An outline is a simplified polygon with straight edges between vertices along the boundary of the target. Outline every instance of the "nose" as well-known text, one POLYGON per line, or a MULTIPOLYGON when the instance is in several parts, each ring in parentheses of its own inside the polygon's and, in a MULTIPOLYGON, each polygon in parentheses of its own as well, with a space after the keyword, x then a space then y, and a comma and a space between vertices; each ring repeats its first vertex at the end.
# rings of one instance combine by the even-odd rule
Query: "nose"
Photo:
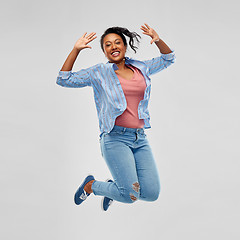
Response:
POLYGON ((116 49, 116 45, 114 44, 112 44, 112 49, 116 49))

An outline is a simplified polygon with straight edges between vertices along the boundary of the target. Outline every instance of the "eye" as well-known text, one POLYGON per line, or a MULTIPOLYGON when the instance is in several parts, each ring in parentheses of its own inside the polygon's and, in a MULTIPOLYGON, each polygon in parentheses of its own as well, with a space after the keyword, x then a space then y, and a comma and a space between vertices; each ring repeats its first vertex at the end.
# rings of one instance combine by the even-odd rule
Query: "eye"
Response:
POLYGON ((116 44, 120 44, 120 42, 116 42, 116 44))

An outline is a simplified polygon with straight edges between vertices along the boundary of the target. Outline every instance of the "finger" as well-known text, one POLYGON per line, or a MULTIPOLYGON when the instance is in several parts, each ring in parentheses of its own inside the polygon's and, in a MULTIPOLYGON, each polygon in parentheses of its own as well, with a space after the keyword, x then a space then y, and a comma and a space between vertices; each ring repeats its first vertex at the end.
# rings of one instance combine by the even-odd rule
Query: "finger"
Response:
POLYGON ((92 40, 96 38, 98 36, 93 35, 89 37, 88 40, 92 40))
POLYGON ((92 37, 96 35, 96 33, 94 32, 92 32, 89 37, 92 37))
POLYGON ((90 38, 96 34, 97 33, 93 32, 89 34, 88 35, 86 38, 90 38))
POLYGON ((151 36, 149 33, 143 32, 143 34, 150 36, 151 36))
POLYGON ((149 32, 148 31, 144 31, 141 33, 145 34, 149 34, 149 32))
POLYGON ((85 48, 88 48, 92 49, 92 47, 88 45, 86 45, 85 48))
POLYGON ((98 37, 96 36, 93 37, 89 39, 88 39, 87 43, 91 42, 92 41, 98 37))
POLYGON ((93 40, 94 39, 98 37, 94 34, 91 38, 93 40))
POLYGON ((82 36, 83 39, 86 35, 88 33, 86 32, 85 32, 82 36))
POLYGON ((149 31, 148 30, 145 26, 141 26, 141 29, 145 31, 149 31))
POLYGON ((148 32, 148 30, 142 28, 141 30, 144 32, 148 32))
POLYGON ((145 23, 145 25, 146 25, 149 30, 150 28, 150 26, 149 25, 145 23))

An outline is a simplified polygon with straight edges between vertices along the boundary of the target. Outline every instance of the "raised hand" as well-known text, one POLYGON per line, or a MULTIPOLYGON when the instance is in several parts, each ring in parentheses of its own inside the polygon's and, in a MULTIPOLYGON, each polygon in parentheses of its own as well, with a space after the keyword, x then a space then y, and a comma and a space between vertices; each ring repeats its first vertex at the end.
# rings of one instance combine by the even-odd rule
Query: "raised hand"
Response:
POLYGON ((95 39, 96 37, 97 39, 96 33, 94 32, 91 33, 86 36, 87 32, 85 32, 82 37, 78 39, 74 46, 74 48, 79 49, 77 50, 81 50, 85 48, 92 48, 91 46, 87 45, 89 43, 95 39))
POLYGON ((155 30, 145 23, 145 27, 143 24, 140 29, 143 31, 143 34, 150 36, 152 39, 150 43, 152 44, 154 42, 159 40, 159 36, 155 30))

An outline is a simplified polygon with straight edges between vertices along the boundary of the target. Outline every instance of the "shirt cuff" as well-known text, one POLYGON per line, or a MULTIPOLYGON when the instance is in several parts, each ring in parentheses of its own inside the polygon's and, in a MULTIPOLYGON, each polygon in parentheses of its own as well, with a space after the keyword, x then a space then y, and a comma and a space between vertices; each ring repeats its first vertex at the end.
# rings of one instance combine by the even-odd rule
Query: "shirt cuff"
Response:
POLYGON ((59 71, 59 77, 61 77, 63 79, 68 79, 70 76, 72 71, 59 71))
POLYGON ((173 52, 166 54, 161 54, 162 58, 165 60, 171 60, 175 59, 175 52, 172 48, 171 50, 173 52))

